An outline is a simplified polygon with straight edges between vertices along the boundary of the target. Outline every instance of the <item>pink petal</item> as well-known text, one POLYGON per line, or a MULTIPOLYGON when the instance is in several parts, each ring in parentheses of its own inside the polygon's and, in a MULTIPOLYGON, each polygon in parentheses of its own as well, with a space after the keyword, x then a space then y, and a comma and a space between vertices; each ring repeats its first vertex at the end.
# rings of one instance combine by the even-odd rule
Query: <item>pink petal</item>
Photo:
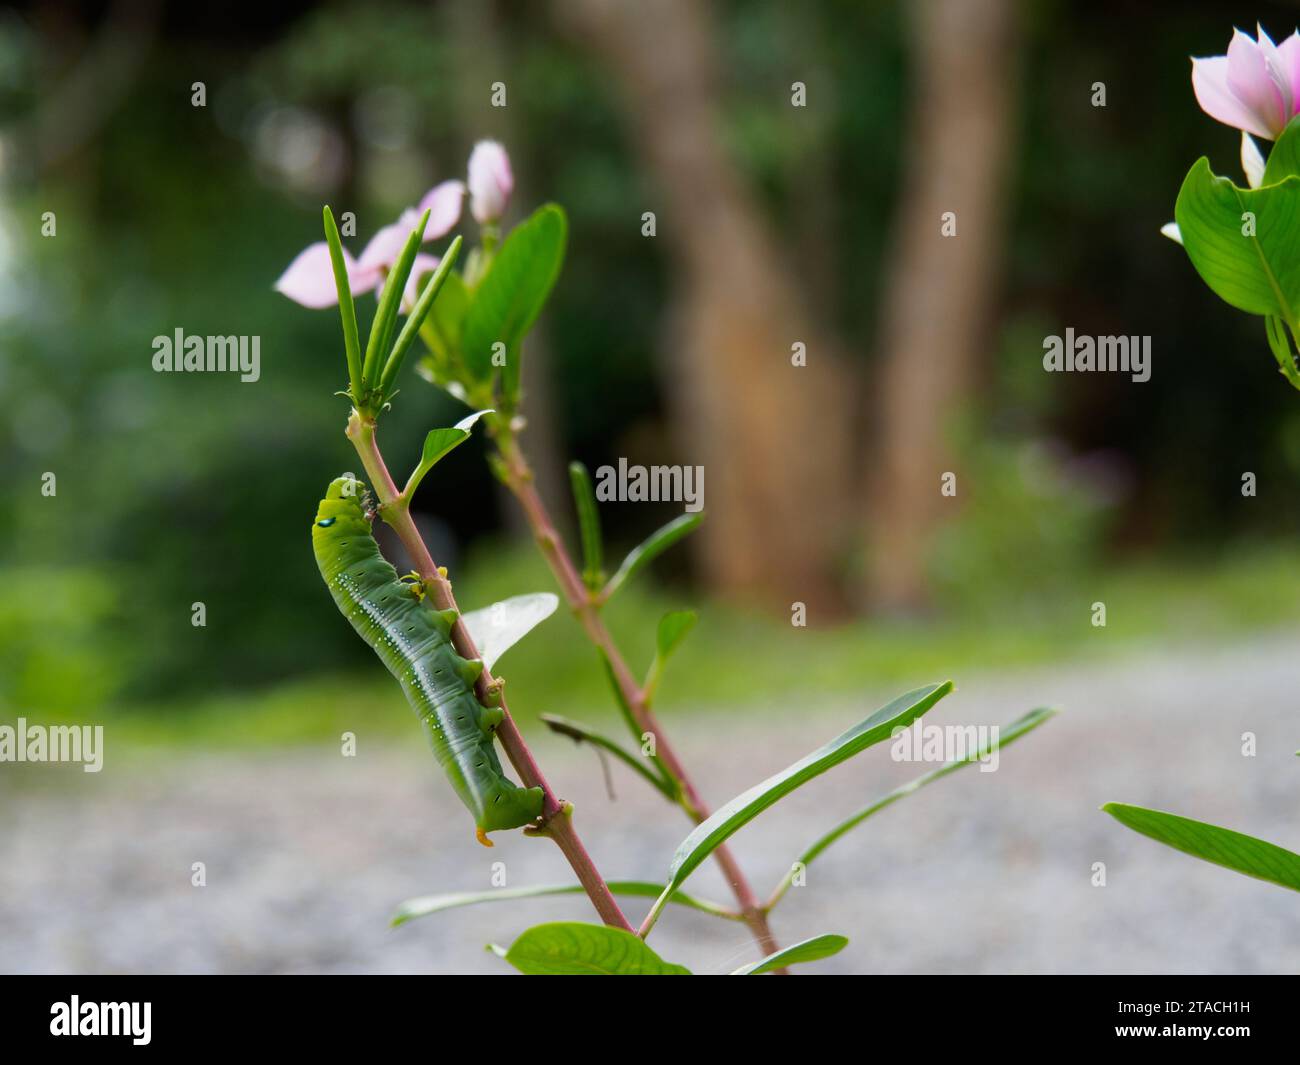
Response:
POLYGON ((397 222, 381 228, 371 239, 362 252, 358 264, 361 269, 372 272, 390 267, 400 255, 411 229, 418 223, 418 216, 413 217, 408 224, 404 224, 407 212, 404 212, 402 218, 397 222))
POLYGON ((1277 86, 1282 99, 1283 115, 1287 120, 1294 111, 1293 99, 1289 77, 1285 71, 1284 64, 1278 48, 1264 30, 1261 24, 1257 24, 1257 44, 1265 60, 1267 72, 1271 81, 1277 86))
POLYGON ((1237 29, 1228 47, 1227 60, 1227 84, 1230 91, 1255 117, 1265 131, 1259 135, 1275 140, 1286 124, 1287 108, 1278 83, 1270 73, 1268 61, 1261 47, 1247 35, 1237 29))
POLYGON ((496 222, 504 214, 509 197, 513 189, 513 177, 508 155, 499 143, 492 141, 481 141, 476 144, 471 154, 468 165, 468 186, 473 217, 482 224, 496 222))
POLYGON ((1241 136, 1241 161, 1248 187, 1253 189, 1260 187, 1265 169, 1266 162, 1256 143, 1247 133, 1243 132, 1241 136))
POLYGON ((1202 109, 1212 118, 1227 125, 1267 139, 1275 137, 1253 113, 1241 103, 1227 86, 1228 58, 1223 56, 1206 58, 1193 58, 1192 83, 1197 100, 1202 109))
POLYGON ((430 210, 430 218, 424 236, 425 241, 435 240, 449 232, 459 221, 466 184, 458 180, 448 180, 437 185, 426 194, 417 207, 417 211, 421 213, 426 209, 430 210))
POLYGON ((1277 48, 1279 60, 1281 64, 1283 76, 1287 79, 1291 93, 1293 112, 1300 110, 1300 32, 1293 31, 1292 35, 1282 42, 1277 48))
MULTIPOLYGON (((337 304, 338 298, 328 246, 325 242, 317 242, 308 246, 295 258, 276 282, 274 288, 289 298, 306 307, 318 309, 337 304)), ((350 275, 356 267, 355 262, 345 248, 343 254, 350 275)))

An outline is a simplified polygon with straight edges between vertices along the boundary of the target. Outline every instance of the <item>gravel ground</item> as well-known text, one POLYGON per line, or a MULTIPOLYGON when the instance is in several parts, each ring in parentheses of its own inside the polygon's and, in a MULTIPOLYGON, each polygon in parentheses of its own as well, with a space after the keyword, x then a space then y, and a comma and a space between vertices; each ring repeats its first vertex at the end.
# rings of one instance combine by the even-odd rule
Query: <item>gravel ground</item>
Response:
MULTIPOLYGON (((1096 807, 1115 798, 1228 825, 1297 848, 1300 662, 1292 637, 1281 635, 1234 647, 1181 649, 1120 663, 968 680, 926 719, 941 723, 1003 724, 1038 704, 1060 705, 1066 712, 1005 752, 995 774, 966 770, 886 810, 825 854, 776 912, 773 929, 784 943, 831 930, 850 936, 849 948, 818 967, 821 972, 1124 973, 1296 972, 1297 896, 1173 853, 1118 826, 1096 807), (1242 757, 1241 736, 1257 736, 1258 756, 1242 757), (1106 887, 1091 884, 1096 861, 1106 863, 1106 887)), ((489 887, 495 862, 503 862, 509 886, 565 880, 567 868, 551 845, 504 833, 492 851, 481 848, 416 738, 401 747, 360 742, 356 758, 329 747, 246 754, 145 756, 113 751, 110 731, 104 772, 92 776, 71 767, 0 767, 0 970, 8 972, 500 972, 505 966, 482 949, 542 920, 591 918, 585 899, 551 898, 454 910, 390 930, 386 921, 396 903, 413 894, 489 887), (207 886, 191 886, 193 862, 205 862, 207 886)), ((606 875, 659 880, 688 824, 620 767, 613 767, 617 801, 609 802, 593 754, 546 735, 536 745, 556 787, 578 804, 579 828, 606 875)), ((689 764, 711 766, 705 791, 716 800, 738 792, 854 722, 896 692, 872 692, 859 703, 756 712, 742 736, 737 712, 675 713, 669 724, 689 764)), ((762 892, 818 830, 919 769, 890 761, 887 744, 839 768, 771 810, 735 838, 735 850, 762 892)), ((743 927, 673 907, 651 937, 659 952, 700 972, 725 972, 753 955, 743 927)), ((711 864, 691 879, 693 892, 726 901, 725 889, 711 864)), ((629 899, 629 910, 639 917, 647 903, 629 899)))

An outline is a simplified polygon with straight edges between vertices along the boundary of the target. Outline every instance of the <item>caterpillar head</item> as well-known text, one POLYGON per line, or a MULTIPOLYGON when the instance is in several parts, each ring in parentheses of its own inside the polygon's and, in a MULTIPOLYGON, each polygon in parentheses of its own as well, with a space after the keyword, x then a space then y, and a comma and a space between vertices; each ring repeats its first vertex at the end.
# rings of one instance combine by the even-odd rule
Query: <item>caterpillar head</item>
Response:
POLYGON ((368 498, 365 484, 348 473, 331 481, 324 498, 320 502, 315 520, 316 525, 325 528, 334 524, 340 519, 368 519, 368 498))
POLYGON ((362 505, 367 491, 365 484, 350 474, 345 474, 331 481, 325 497, 326 500, 353 499, 357 501, 358 505, 362 505))

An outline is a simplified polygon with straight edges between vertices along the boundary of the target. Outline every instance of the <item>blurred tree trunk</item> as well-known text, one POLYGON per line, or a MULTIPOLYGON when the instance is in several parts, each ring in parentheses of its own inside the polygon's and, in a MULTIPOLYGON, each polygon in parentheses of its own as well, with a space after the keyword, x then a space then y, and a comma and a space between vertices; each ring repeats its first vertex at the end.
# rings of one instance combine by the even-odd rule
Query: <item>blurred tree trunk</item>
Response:
POLYGON ((874 604, 889 610, 911 610, 925 604, 925 565, 936 527, 967 489, 945 448, 944 435, 953 414, 974 389, 1000 270, 1005 172, 1012 135, 1015 71, 1015 0, 920 0, 908 6, 914 84, 907 163, 882 323, 880 379, 873 400, 880 433, 866 476, 871 481, 869 594, 874 604), (950 469, 958 473, 958 497, 940 496, 941 475, 950 469), (956 214, 956 235, 945 237, 940 229, 945 211, 956 214))
MULTIPOLYGON (((797 259, 783 251, 723 148, 709 6, 690 0, 557 0, 559 12, 607 64, 623 93, 636 146, 643 154, 660 199, 628 206, 630 225, 638 225, 643 211, 655 211, 658 233, 672 258, 676 305, 665 365, 668 397, 684 437, 684 462, 704 465, 708 519, 696 537, 706 578, 715 591, 788 607, 793 600, 823 607, 839 599, 833 572, 843 526, 848 475, 848 407, 842 367, 829 338, 814 328, 797 284, 797 259), (797 341, 807 345, 807 366, 791 365, 791 348, 797 341)), ((771 101, 774 108, 791 107, 787 86, 771 101)))

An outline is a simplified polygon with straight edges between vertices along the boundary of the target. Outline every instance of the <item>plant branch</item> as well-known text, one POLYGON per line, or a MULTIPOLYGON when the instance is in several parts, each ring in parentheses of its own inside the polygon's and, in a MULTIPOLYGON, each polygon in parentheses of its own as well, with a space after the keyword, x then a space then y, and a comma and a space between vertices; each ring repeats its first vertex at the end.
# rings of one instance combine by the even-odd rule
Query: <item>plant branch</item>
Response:
MULTIPOLYGON (((653 713, 644 689, 638 684, 599 613, 600 601, 589 589, 567 551, 534 484, 533 473, 515 439, 512 426, 503 419, 488 416, 487 423, 499 451, 499 468, 506 485, 521 505, 534 536, 566 600, 592 643, 605 655, 615 681, 639 729, 654 736, 658 757, 678 785, 682 807, 697 825, 711 814, 653 713)), ((770 930, 765 911, 729 849, 723 844, 713 852, 739 904, 741 916, 765 955, 778 949, 770 930)))
MULTIPOLYGON (((509 710, 502 690, 503 681, 493 678, 485 667, 475 686, 481 701, 496 693, 504 716, 495 733, 525 786, 543 788, 542 824, 527 830, 530 835, 544 835, 554 840, 570 864, 604 923, 627 931, 633 930, 586 850, 572 824, 572 805, 559 800, 551 789, 509 710)), ((414 563, 428 595, 439 609, 458 609, 447 574, 435 564, 409 512, 409 501, 399 493, 375 441, 375 421, 353 411, 348 423, 347 436, 354 445, 378 500, 380 516, 394 529, 414 563)), ((480 656, 462 620, 458 618, 450 634, 458 654, 470 660, 480 656)))

